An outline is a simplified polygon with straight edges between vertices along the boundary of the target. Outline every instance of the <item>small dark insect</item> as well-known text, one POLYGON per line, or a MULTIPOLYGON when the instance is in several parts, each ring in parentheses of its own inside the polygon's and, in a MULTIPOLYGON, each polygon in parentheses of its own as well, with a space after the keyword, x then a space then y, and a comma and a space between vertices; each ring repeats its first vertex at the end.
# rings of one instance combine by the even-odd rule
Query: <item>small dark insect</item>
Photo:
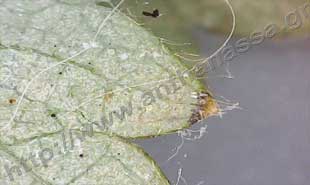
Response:
POLYGON ((55 118, 56 116, 57 115, 53 113, 52 115, 51 113, 51 117, 55 118))
POLYGON ((156 18, 160 15, 159 12, 158 8, 157 10, 156 8, 152 13, 144 11, 142 13, 144 16, 148 16, 156 18))

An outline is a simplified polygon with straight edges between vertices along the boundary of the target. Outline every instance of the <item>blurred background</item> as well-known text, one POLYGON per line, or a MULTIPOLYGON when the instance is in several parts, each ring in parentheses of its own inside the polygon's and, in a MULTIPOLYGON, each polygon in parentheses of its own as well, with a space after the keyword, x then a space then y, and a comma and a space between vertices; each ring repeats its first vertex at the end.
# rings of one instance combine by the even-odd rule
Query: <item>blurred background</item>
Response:
POLYGON ((232 38, 227 45, 236 50, 243 50, 229 60, 218 65, 203 79, 221 103, 224 114, 204 121, 183 132, 151 139, 135 141, 140 145, 157 161, 173 185, 310 185, 310 51, 310 2, 305 0, 263 0, 259 1, 241 0, 226 1, 208 0, 198 0, 194 1, 182 0, 136 0, 127 2, 122 6, 122 11, 161 39, 182 61, 191 66, 202 59, 211 55, 225 42, 233 26, 233 8, 236 20, 236 29, 232 38), (156 13, 155 9, 159 12, 159 16, 146 16, 141 12, 156 13), (240 39, 244 39, 241 46, 236 46, 240 39), (250 44, 254 37, 257 44, 250 44))

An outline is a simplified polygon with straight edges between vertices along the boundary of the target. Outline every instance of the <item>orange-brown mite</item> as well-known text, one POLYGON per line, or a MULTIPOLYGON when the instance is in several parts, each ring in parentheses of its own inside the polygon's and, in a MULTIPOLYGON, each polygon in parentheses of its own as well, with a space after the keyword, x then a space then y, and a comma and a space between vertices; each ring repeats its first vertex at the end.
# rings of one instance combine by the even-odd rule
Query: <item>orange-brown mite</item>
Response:
POLYGON ((197 106, 196 109, 191 110, 193 111, 193 112, 191 117, 189 121, 192 124, 194 124, 200 121, 209 117, 209 116, 214 115, 218 113, 218 107, 216 101, 212 98, 210 94, 206 92, 201 92, 196 95, 195 98, 197 98, 198 102, 198 104, 194 104, 197 106))

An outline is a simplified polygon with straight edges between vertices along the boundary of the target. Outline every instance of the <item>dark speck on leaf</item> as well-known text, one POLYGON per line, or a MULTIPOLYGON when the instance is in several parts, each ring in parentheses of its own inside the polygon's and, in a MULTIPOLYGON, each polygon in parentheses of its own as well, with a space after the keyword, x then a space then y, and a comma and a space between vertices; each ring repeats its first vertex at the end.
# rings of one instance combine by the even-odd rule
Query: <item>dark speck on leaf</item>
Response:
POLYGON ((52 115, 51 113, 51 117, 55 118, 56 116, 57 115, 53 113, 52 115))
POLYGON ((14 99, 10 99, 9 102, 11 104, 15 104, 16 102, 16 100, 14 99))
POLYGON ((82 154, 80 154, 79 157, 83 158, 85 156, 82 154))
POLYGON ((159 12, 158 8, 157 10, 156 8, 152 13, 144 11, 142 13, 144 16, 148 16, 156 18, 160 15, 159 12))

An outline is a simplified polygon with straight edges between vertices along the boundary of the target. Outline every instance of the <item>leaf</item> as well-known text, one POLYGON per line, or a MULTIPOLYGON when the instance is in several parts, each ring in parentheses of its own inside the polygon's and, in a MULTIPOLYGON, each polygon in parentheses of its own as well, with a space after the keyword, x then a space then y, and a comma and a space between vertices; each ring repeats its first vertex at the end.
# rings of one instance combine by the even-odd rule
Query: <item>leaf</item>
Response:
POLYGON ((154 36, 117 10, 119 4, 112 8, 96 1, 44 0, 35 3, 31 1, 12 0, 2 2, 0 9, 0 69, 0 141, 1 163, 14 171, 14 182, 3 169, 0 175, 0 184, 29 184, 33 181, 43 184, 169 184, 153 160, 140 149, 128 142, 125 138, 134 138, 156 136, 182 129, 217 112, 217 106, 211 94, 177 58, 170 54, 169 50, 154 36), (30 161, 23 162, 24 156, 31 156, 32 152, 42 158, 52 158, 40 164, 28 167, 30 161), (66 132, 73 146, 69 151, 58 152, 59 145, 68 139, 63 138, 66 132), (28 172, 19 177, 15 164, 28 172), (85 127, 95 133, 85 139, 85 127), (72 130, 78 136, 77 141, 72 139, 72 130), (194 92, 199 98, 192 98, 194 92))
MULTIPOLYGON (((67 147, 71 149, 64 153, 57 153, 63 148, 55 147, 55 143, 59 144, 63 142, 61 133, 46 135, 34 140, 12 146, 0 146, 0 161, 2 165, 6 166, 6 170, 1 170, 0 179, 0 184, 21 184, 25 185, 33 183, 34 184, 87 184, 91 185, 98 184, 119 185, 123 184, 130 185, 139 185, 152 184, 165 185, 169 184, 165 177, 155 163, 143 150, 132 144, 118 137, 113 137, 100 134, 95 135, 86 139, 79 145, 76 144, 72 150, 68 143, 67 147), (13 171, 15 166, 22 172, 20 177, 17 171, 13 171), (37 156, 32 158, 30 156, 37 156)), ((72 132, 76 142, 80 140, 77 140, 78 132, 72 132)))

